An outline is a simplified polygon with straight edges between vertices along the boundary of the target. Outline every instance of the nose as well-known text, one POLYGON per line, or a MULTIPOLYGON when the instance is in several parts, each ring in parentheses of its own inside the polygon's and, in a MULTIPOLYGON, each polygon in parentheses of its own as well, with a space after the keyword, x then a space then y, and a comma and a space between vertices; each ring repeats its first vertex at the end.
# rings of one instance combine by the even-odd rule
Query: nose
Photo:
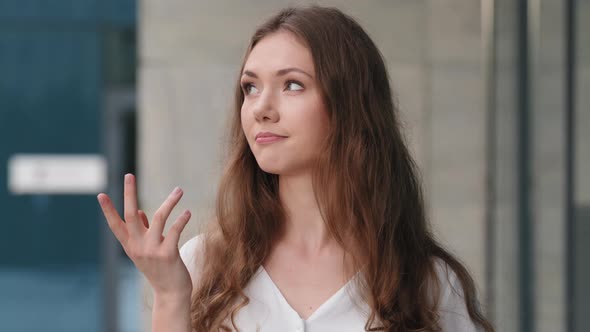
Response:
POLYGON ((253 111, 256 121, 261 122, 268 121, 275 122, 279 120, 279 114, 276 109, 275 106, 274 96, 272 95, 272 91, 268 91, 271 89, 266 89, 257 99, 255 104, 253 108, 253 111))

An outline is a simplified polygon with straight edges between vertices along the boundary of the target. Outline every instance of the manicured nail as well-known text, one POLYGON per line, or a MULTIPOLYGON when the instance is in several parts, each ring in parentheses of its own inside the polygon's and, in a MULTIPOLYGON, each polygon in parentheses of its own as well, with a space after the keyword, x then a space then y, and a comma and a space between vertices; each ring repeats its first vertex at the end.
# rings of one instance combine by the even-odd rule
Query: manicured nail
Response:
POLYGON ((180 194, 182 190, 181 189, 180 187, 176 187, 173 192, 174 195, 180 194))
POLYGON ((126 174, 125 177, 125 181, 127 184, 131 183, 131 174, 129 173, 130 174, 126 174))

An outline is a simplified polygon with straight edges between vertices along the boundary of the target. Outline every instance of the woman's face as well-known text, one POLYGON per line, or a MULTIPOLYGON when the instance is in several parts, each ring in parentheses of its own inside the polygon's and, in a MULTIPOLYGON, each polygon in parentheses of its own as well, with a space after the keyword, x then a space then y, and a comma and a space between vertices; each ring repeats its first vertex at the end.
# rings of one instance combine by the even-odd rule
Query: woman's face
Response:
POLYGON ((320 145, 327 135, 328 125, 328 118, 319 87, 315 77, 315 69, 310 51, 289 32, 281 31, 269 35, 260 40, 252 50, 246 61, 241 78, 241 84, 244 94, 244 100, 241 110, 241 122, 244 133, 260 168, 269 173, 284 175, 294 175, 310 171, 317 157, 320 145), (281 136, 282 137, 263 137, 265 132, 281 136))

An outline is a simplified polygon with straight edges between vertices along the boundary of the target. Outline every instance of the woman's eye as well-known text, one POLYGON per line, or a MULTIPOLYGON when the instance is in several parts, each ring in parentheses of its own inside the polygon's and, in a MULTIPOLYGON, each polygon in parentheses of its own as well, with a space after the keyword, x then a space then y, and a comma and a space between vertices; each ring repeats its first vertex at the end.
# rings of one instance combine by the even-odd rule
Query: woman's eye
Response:
POLYGON ((290 81, 288 82, 287 83, 287 90, 296 91, 303 90, 303 88, 302 84, 299 83, 294 81, 290 81))
POLYGON ((255 93, 258 91, 256 87, 250 83, 246 83, 242 85, 243 90, 246 95, 251 95, 249 94, 255 93))

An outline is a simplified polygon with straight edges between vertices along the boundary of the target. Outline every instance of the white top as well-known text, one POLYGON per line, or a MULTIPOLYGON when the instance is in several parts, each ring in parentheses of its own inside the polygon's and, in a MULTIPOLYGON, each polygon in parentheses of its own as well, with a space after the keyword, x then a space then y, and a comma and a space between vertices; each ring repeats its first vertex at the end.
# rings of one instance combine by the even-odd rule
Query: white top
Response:
MULTIPOLYGON (((266 332, 286 331, 301 332, 363 332, 370 310, 367 304, 358 300, 359 296, 354 282, 350 281, 327 300, 307 319, 301 319, 297 312, 291 307, 263 267, 261 266, 253 276, 245 288, 243 293, 250 298, 249 304, 239 310, 235 316, 236 326, 243 332, 255 331, 266 332)), ((444 332, 472 332, 479 331, 468 316, 459 281, 451 269, 447 269, 442 266, 437 265, 437 271, 441 285, 441 291, 439 305, 441 327, 444 332)), ((202 245, 203 237, 199 235, 191 239, 181 247, 180 254, 194 282, 197 276, 199 249, 202 245)))

